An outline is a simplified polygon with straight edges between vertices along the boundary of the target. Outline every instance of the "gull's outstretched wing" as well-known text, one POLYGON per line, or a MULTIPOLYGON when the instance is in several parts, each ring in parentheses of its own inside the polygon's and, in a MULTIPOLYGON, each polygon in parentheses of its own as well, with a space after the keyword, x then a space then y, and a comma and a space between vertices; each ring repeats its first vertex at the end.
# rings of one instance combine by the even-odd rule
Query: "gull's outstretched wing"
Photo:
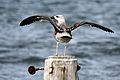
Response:
POLYGON ((28 25, 34 22, 38 21, 42 22, 40 21, 49 21, 53 26, 55 30, 60 31, 61 29, 60 30, 58 26, 57 28, 57 26, 51 18, 47 16, 43 16, 35 15, 36 16, 31 16, 27 18, 22 21, 21 20, 20 26, 23 26, 28 25))
POLYGON ((83 25, 89 25, 89 26, 98 28, 104 30, 104 31, 114 33, 114 31, 110 29, 100 25, 95 23, 83 21, 82 22, 76 23, 71 27, 67 30, 69 30, 72 31, 77 28, 83 25))

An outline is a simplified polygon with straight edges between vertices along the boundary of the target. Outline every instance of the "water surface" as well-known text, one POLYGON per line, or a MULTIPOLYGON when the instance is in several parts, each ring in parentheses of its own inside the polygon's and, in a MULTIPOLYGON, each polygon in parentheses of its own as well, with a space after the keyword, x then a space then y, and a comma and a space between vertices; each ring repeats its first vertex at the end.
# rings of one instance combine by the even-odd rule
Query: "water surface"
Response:
MULTIPOLYGON (((115 32, 114 34, 105 32, 101 30, 95 28, 91 28, 86 26, 81 27, 73 32, 73 38, 69 44, 68 51, 68 55, 72 55, 77 57, 78 61, 81 65, 81 69, 78 73, 79 77, 80 80, 120 80, 120 10, 119 12, 120 6, 120 0, 58 0, 60 1, 54 0, 1 0, 0 3, 0 80, 36 80, 43 79, 43 71, 41 71, 37 72, 34 76, 29 75, 27 71, 28 66, 30 65, 34 65, 38 67, 44 66, 44 59, 51 55, 54 55, 55 51, 56 42, 53 36, 53 30, 52 26, 48 23, 34 23, 25 27, 20 27, 19 25, 20 21, 21 21, 25 18, 32 15, 44 15, 51 16, 55 15, 60 14, 64 15, 68 24, 71 25, 76 22, 83 20, 85 20, 95 22, 105 26, 114 30, 115 32)), ((63 50, 63 45, 64 44, 60 45, 60 54, 62 54, 63 50)))

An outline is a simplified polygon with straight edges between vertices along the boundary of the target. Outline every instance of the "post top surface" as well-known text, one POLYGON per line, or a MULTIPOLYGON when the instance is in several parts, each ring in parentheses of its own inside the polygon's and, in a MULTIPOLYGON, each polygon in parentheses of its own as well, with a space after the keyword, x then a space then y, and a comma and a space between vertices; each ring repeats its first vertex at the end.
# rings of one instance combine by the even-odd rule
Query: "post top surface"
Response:
POLYGON ((76 59, 75 56, 49 56, 48 59, 76 59))

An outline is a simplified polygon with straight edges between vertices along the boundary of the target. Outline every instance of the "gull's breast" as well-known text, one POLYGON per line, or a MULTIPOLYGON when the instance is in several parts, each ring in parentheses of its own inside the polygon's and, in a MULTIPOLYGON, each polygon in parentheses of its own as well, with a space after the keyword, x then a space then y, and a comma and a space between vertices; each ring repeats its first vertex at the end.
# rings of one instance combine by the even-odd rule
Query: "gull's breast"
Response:
POLYGON ((68 43, 72 38, 72 37, 69 33, 65 32, 61 33, 56 33, 55 37, 58 42, 64 43, 68 43))

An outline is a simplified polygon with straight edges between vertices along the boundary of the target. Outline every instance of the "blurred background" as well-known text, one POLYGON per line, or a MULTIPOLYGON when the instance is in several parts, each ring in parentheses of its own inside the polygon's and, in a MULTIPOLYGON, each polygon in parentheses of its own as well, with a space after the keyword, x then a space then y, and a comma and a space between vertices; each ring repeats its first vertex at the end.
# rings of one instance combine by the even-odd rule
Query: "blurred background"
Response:
MULTIPOLYGON (((15 80, 43 80, 43 71, 38 71, 35 75, 31 76, 27 71, 28 66, 33 65, 37 67, 41 67, 44 66, 44 61, 48 56, 53 55, 55 54, 55 50, 56 42, 53 36, 53 29, 51 25, 49 23, 45 22, 41 23, 37 22, 27 26, 22 27, 18 25, 22 20, 30 16, 35 15, 42 15, 51 16, 59 14, 61 14, 65 16, 67 24, 71 25, 75 23, 76 22, 83 20, 95 22, 105 26, 113 30, 116 33, 108 33, 98 29, 85 26, 75 30, 73 33, 73 38, 69 44, 68 49, 68 55, 72 55, 77 57, 78 61, 81 65, 81 69, 78 73, 79 77, 79 80, 120 80, 120 0, 0 0, 0 80, 10 80, 8 79, 15 80)), ((61 43, 59 50, 59 54, 63 54, 63 49, 64 45, 62 44, 61 43)))

